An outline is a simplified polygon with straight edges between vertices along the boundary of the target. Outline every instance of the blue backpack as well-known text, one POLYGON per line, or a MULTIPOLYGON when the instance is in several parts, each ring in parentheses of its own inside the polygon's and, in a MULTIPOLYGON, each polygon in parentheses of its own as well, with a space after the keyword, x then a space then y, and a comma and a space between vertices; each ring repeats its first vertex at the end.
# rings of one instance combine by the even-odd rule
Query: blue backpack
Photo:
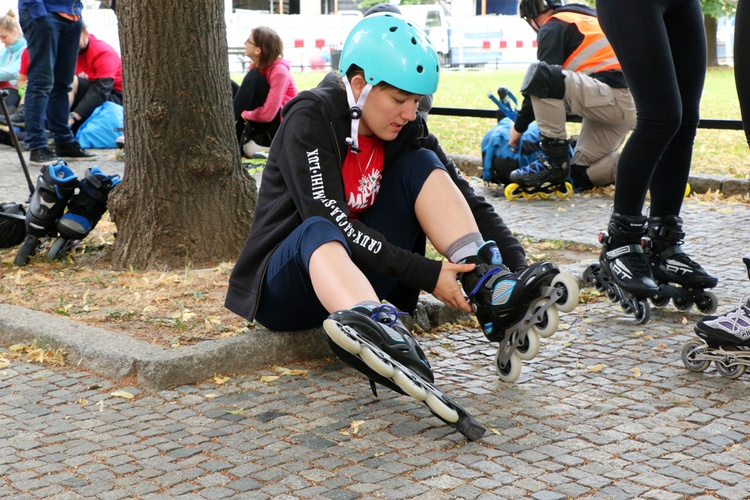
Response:
POLYGON ((509 174, 514 170, 528 165, 537 159, 540 153, 540 134, 536 122, 532 122, 529 127, 522 135, 519 148, 512 150, 509 145, 510 130, 514 122, 507 117, 500 120, 497 125, 485 134, 481 144, 483 164, 483 181, 506 185, 510 183, 509 174))
POLYGON ((102 105, 95 109, 91 116, 85 121, 77 131, 76 138, 82 148, 105 149, 117 148, 116 139, 122 134, 123 124, 123 106, 110 101, 106 101, 102 105))

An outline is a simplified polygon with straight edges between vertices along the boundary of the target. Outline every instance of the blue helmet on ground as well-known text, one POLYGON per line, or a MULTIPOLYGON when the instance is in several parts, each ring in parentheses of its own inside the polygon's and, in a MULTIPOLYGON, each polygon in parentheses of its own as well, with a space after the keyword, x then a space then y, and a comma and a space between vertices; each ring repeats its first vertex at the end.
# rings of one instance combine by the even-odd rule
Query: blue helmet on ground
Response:
POLYGON ((439 60, 433 45, 421 29, 398 14, 390 13, 365 16, 352 30, 348 36, 342 50, 340 68, 340 73, 343 77, 353 64, 362 68, 367 82, 372 85, 384 82, 406 92, 423 95, 433 93, 437 90, 439 78, 439 60))

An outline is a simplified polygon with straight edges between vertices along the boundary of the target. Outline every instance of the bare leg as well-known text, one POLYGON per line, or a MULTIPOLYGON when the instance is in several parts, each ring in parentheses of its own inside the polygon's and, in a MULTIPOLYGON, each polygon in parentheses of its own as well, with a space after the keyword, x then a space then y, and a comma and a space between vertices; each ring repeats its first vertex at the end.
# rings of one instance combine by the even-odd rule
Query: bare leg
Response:
POLYGON ((357 304, 366 301, 380 302, 378 296, 366 277, 358 267, 353 263, 346 250, 339 242, 332 241, 321 246, 312 254, 309 264, 309 271, 314 290, 318 298, 327 311, 331 313, 337 311, 351 308, 357 304))
POLYGON ((416 201, 415 211, 421 226, 429 240, 441 254, 445 255, 449 245, 467 234, 479 231, 473 215, 465 199, 447 173, 440 169, 436 169, 428 176, 416 201))

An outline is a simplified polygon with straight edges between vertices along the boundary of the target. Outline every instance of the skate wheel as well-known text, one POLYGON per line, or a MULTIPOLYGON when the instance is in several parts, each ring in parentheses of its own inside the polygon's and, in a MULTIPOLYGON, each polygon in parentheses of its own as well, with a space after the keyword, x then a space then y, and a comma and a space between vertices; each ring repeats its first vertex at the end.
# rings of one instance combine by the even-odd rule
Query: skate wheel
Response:
POLYGON ((397 369, 393 375, 392 379, 406 394, 419 401, 425 401, 427 396, 427 392, 425 388, 402 371, 397 369))
POLYGON ((718 307, 718 300, 716 295, 712 292, 704 292, 701 296, 701 302, 696 302, 696 306, 701 313, 709 315, 715 313, 718 307))
MULTIPOLYGON (((618 304, 616 303, 620 303, 621 298, 613 291, 609 290, 607 290, 606 294, 608 299, 613 303, 618 304)), ((621 307, 627 312, 631 312, 625 308, 629 308, 629 306, 624 300, 621 304, 621 307)))
POLYGON ((541 192, 536 193, 536 195, 540 198, 544 200, 550 199, 552 195, 548 193, 539 191, 541 192))
POLYGON ((538 334, 531 328, 526 334, 524 341, 516 350, 520 359, 528 361, 532 359, 538 355, 540 348, 540 339, 538 334))
POLYGON ((568 273, 560 273, 553 278, 550 286, 561 288, 563 292, 562 297, 557 301, 556 306, 559 311, 565 313, 573 311, 578 304, 580 291, 576 279, 568 273))
POLYGON ((504 193, 505 197, 509 200, 513 200, 518 199, 521 195, 518 189, 521 187, 516 183, 509 183, 505 188, 504 193))
POLYGON ((730 379, 736 379, 743 375, 746 370, 746 366, 741 364, 730 364, 725 362, 725 360, 716 360, 714 363, 715 367, 722 377, 730 379))
POLYGON ((52 260, 60 256, 64 255, 65 251, 64 252, 67 241, 65 238, 59 237, 55 239, 55 240, 51 246, 47 254, 48 259, 52 260))
POLYGON ((689 183, 686 186, 685 190, 684 197, 688 197, 691 193, 691 187, 689 183))
POLYGON ((513 352, 510 356, 507 362, 503 363, 499 360, 500 350, 498 350, 495 359, 495 365, 499 378, 505 382, 513 382, 517 380, 521 372, 521 360, 517 353, 513 352))
POLYGON ((424 401, 435 415, 447 422, 452 423, 458 422, 459 418, 458 412, 443 401, 442 399, 432 392, 428 392, 424 401))
POLYGON ((638 324, 646 324, 650 319, 650 303, 646 300, 639 300, 636 309, 634 312, 637 325, 638 324))
POLYGON ((563 199, 569 198, 573 196, 573 187, 571 183, 570 182, 566 182, 564 186, 565 186, 565 191, 556 191, 558 198, 563 199))
POLYGON ((367 366, 380 375, 386 378, 392 378, 395 374, 396 370, 394 366, 384 360, 374 352, 366 345, 362 345, 359 355, 362 360, 367 364, 367 366))
POLYGON ((334 320, 330 319, 326 319, 323 324, 324 329, 326 333, 331 339, 335 343, 341 348, 354 355, 360 354, 362 347, 360 343, 352 338, 344 332, 345 326, 334 320))
POLYGON ((696 340, 689 340, 683 346, 681 354, 681 358, 685 367, 689 370, 695 372, 704 372, 710 365, 710 360, 697 360, 696 356, 702 352, 706 348, 705 344, 696 340))
POLYGON ((659 297, 658 295, 650 300, 655 307, 660 308, 662 308, 667 306, 670 302, 670 298, 671 297, 667 296, 659 297))
POLYGON ((38 238, 34 237, 28 234, 23 244, 19 248, 14 261, 15 266, 24 266, 28 264, 31 255, 35 254, 36 247, 38 243, 38 238))
POLYGON ((521 193, 521 195, 524 199, 529 200, 533 199, 535 196, 535 194, 531 194, 525 191, 521 193))
POLYGON ((673 298, 673 303, 676 309, 683 312, 690 310, 693 305, 693 302, 689 300, 685 299, 675 298, 674 300, 673 298))
MULTIPOLYGON (((633 309, 632 305, 627 301, 623 300, 620 304, 621 309, 627 314, 630 314, 634 312, 633 309)), ((616 302, 620 300, 618 296, 613 302, 618 303, 616 302)))
MULTIPOLYGON (((556 306, 554 306, 547 308, 541 320, 538 322, 532 325, 530 331, 535 332, 539 337, 546 338, 552 336, 559 326, 559 317, 556 306)), ((532 311, 535 316, 546 302, 546 298, 540 298, 535 302, 532 311)))
POLYGON ((596 276, 600 270, 599 264, 590 264, 584 271, 582 277, 584 282, 593 284, 598 287, 596 276))

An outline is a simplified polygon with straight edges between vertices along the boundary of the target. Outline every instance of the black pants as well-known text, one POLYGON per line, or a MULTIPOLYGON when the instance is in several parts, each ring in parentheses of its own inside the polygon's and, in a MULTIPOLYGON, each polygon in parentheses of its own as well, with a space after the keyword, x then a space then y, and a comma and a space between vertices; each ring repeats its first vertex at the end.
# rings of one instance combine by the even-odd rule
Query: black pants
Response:
POLYGON ((596 7, 601 27, 615 51, 631 90, 637 108, 637 120, 635 128, 624 148, 619 159, 613 211, 626 215, 641 215, 647 191, 651 190, 651 205, 650 212, 652 216, 679 215, 689 175, 693 145, 699 120, 699 106, 706 73, 706 39, 699 0, 596 0, 596 7))
MULTIPOLYGON (((252 69, 245 75, 242 83, 234 95, 233 106, 238 144, 242 146, 240 139, 243 131, 247 122, 242 118, 241 113, 246 110, 250 111, 256 109, 264 104, 270 90, 270 86, 264 76, 258 70, 252 69)), ((280 114, 279 112, 271 122, 264 123, 260 122, 250 122, 254 129, 255 133, 259 134, 268 133, 272 139, 280 124, 280 114)))
POLYGON ((746 0, 739 0, 736 13, 734 37, 734 68, 736 84, 742 116, 743 126, 749 147, 750 145, 750 35, 750 3, 746 0))

